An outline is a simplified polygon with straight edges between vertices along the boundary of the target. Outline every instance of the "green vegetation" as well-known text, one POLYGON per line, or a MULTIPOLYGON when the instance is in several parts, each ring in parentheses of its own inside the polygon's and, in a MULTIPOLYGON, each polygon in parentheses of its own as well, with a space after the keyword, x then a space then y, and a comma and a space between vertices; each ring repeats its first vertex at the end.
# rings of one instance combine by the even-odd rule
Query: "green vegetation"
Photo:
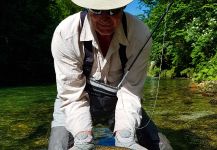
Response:
POLYGON ((0 86, 3 85, 32 84, 48 82, 54 82, 55 80, 53 65, 53 60, 51 54, 51 47, 50 49, 52 35, 57 25, 66 17, 82 9, 76 6, 69 0, 20 0, 16 1, 8 0, 3 0, 1 4, 0 44, 0 64, 1 72, 5 72, 0 74, 0 86))
MULTIPOLYGON (((217 80, 217 47, 216 43, 217 39, 217 4, 215 0, 175 0, 175 2, 171 8, 165 20, 161 25, 157 32, 153 35, 154 42, 152 51, 151 60, 154 61, 156 65, 152 69, 151 73, 155 76, 159 73, 159 69, 161 56, 163 35, 164 31, 164 23, 166 23, 166 27, 165 42, 163 60, 162 69, 168 71, 169 71, 169 77, 189 77, 194 79, 194 81, 200 82, 206 80, 217 80)), ((151 9, 148 16, 145 21, 152 29, 160 16, 163 12, 168 4, 168 0, 144 0, 148 5, 151 9)))

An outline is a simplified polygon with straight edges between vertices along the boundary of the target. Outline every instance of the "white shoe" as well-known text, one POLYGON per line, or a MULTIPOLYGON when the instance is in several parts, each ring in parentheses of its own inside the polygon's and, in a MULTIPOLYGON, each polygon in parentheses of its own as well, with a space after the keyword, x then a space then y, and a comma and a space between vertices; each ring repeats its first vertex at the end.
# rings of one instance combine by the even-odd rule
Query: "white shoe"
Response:
POLYGON ((128 130, 119 130, 121 131, 117 131, 115 137, 115 146, 120 147, 128 148, 132 150, 149 150, 145 148, 135 142, 135 137, 132 132, 131 132, 128 130))

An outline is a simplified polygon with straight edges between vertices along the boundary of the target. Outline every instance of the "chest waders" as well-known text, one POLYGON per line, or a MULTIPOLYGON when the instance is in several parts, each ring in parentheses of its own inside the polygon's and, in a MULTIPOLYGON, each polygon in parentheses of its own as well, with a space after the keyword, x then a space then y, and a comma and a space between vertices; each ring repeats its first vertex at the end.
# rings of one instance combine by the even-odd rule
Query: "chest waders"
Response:
MULTIPOLYGON (((83 68, 84 75, 86 76, 87 80, 85 90, 88 92, 90 100, 90 110, 93 122, 93 125, 100 123, 106 125, 108 125, 111 130, 113 130, 115 121, 114 114, 117 101, 117 96, 116 96, 118 89, 117 87, 110 86, 103 83, 99 81, 94 80, 91 78, 89 78, 91 71, 94 59, 93 58, 92 41, 84 41, 84 50, 85 54, 83 68)), ((147 127, 141 129, 137 129, 136 132, 138 143, 147 148, 150 150, 159 150, 159 139, 157 127, 155 125, 151 120, 147 126, 147 127)), ((126 46, 120 44, 119 53, 121 63, 122 67, 122 72, 124 76, 124 71, 125 65, 127 61, 126 52, 126 46)), ((142 110, 142 115, 141 126, 143 126, 149 121, 149 117, 148 116, 145 112, 146 111, 142 110)), ((127 36, 127 22, 125 13, 123 13, 122 20, 123 27, 126 38, 127 36)), ((81 29, 83 26, 84 20, 87 14, 87 11, 83 11, 80 15, 81 23, 81 29)))

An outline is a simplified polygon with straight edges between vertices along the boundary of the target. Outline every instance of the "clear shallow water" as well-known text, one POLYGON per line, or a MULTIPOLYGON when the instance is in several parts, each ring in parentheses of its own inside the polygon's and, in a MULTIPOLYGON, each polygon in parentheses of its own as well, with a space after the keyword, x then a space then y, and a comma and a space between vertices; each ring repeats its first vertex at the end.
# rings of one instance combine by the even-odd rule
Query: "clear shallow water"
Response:
POLYGON ((171 80, 167 79, 161 79, 160 81, 159 94, 157 99, 156 99, 157 85, 158 80, 153 78, 148 78, 146 81, 144 91, 144 101, 143 106, 148 114, 150 115, 158 127, 160 131, 166 134, 175 150, 193 150, 212 150, 217 149, 217 105, 213 105, 208 102, 215 97, 204 97, 201 92, 197 89, 192 87, 190 88, 191 81, 184 79, 175 79, 171 80), (156 106, 153 113, 153 106, 156 101, 156 106))
POLYGON ((204 117, 206 115, 211 115, 216 113, 216 106, 211 105, 209 102, 212 98, 210 97, 206 97, 202 96, 201 92, 195 88, 190 88, 190 85, 191 81, 186 79, 173 79, 175 80, 161 79, 160 81, 159 94, 157 98, 158 99, 156 99, 157 85, 158 79, 148 78, 145 85, 144 92, 144 101, 143 106, 146 110, 147 112, 151 114, 152 113, 154 101, 156 100, 156 104, 155 113, 154 111, 153 117, 158 117, 158 114, 172 113, 175 114, 176 112, 176 117, 189 116, 193 120, 195 118, 190 116, 195 116, 196 120, 200 115, 200 117, 204 117))
MULTIPOLYGON (((208 150, 217 149, 217 105, 212 105, 208 102, 213 98, 211 97, 203 97, 200 91, 194 88, 190 88, 191 81, 186 79, 160 79, 159 93, 156 99, 158 79, 154 78, 148 78, 145 82, 144 94, 143 99, 143 107, 149 115, 159 128, 159 131, 164 133, 168 138, 171 142, 174 149, 176 150, 201 149, 208 150), (156 107, 154 108, 155 100, 156 102, 156 107)), ((113 145, 114 141, 111 133, 112 132, 105 128, 97 128, 96 131, 101 134, 96 136, 98 143, 103 145, 108 143, 113 145), (102 134, 104 136, 99 136, 102 134), (100 132, 97 131, 100 130, 100 132), (108 137, 105 136, 108 135, 108 137)))
MULTIPOLYGON (((211 105, 209 102, 212 97, 203 97, 200 92, 193 88, 189 88, 190 80, 181 79, 171 80, 167 80, 161 79, 158 97, 156 101, 156 106, 152 118, 158 127, 160 131, 167 135, 175 150, 217 150, 217 105, 211 105)), ((9 150, 15 149, 20 150, 39 150, 47 148, 48 139, 50 131, 50 123, 52 119, 53 105, 56 94, 56 88, 54 84, 50 86, 18 87, 16 88, 0 88, 0 149, 9 150)), ((152 114, 154 102, 156 98, 156 91, 157 79, 149 78, 145 82, 143 106, 148 114, 152 114)), ((95 136, 96 140, 99 145, 114 145, 114 139, 112 136, 112 132, 106 128, 95 128, 95 136)))

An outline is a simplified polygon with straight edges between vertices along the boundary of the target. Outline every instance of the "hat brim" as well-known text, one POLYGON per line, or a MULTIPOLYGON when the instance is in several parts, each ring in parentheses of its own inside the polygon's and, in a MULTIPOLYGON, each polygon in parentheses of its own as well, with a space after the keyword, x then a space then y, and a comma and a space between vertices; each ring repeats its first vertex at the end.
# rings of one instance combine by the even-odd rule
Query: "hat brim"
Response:
POLYGON ((83 7, 84 8, 94 9, 101 10, 105 10, 114 9, 126 6, 128 4, 134 0, 72 0, 72 2, 79 6, 83 7))

